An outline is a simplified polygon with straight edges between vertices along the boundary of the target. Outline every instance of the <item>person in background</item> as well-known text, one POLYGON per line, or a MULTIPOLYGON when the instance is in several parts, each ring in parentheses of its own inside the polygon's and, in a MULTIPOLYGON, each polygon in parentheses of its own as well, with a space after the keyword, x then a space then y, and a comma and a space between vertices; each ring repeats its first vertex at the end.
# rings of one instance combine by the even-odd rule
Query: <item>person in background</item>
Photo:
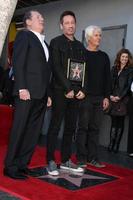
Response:
POLYGON ((9 67, 5 70, 4 71, 2 82, 1 88, 3 96, 2 100, 2 104, 6 104, 11 106, 14 105, 13 89, 14 83, 13 67, 11 66, 9 67))
POLYGON ((112 89, 110 97, 111 104, 110 113, 109 113, 111 117, 111 122, 110 137, 110 141, 108 147, 108 151, 117 153, 119 149, 120 144, 124 129, 124 125, 125 117, 127 113, 127 105, 128 103, 130 86, 132 81, 132 77, 133 69, 132 67, 133 63, 133 59, 131 54, 129 50, 123 48, 117 53, 115 61, 111 71, 112 85, 112 89))
POLYGON ((96 26, 90 26, 85 29, 85 35, 87 46, 86 52, 86 56, 87 62, 86 60, 87 73, 86 75, 88 80, 87 91, 87 95, 85 99, 83 99, 80 105, 80 111, 78 128, 77 135, 77 155, 79 166, 84 166, 89 165, 101 168, 106 166, 100 162, 98 157, 99 135, 99 131, 103 114, 103 111, 107 109, 109 105, 110 87, 110 63, 108 55, 104 51, 99 50, 99 46, 101 41, 101 36, 102 32, 100 27, 96 26))
POLYGON ((3 97, 2 88, 3 77, 3 73, 4 71, 2 67, 0 65, 0 103, 3 97))
MULTIPOLYGON (((74 80, 74 81, 70 80, 67 76, 68 72, 68 62, 71 58, 75 63, 85 61, 84 51, 86 51, 82 43, 76 40, 74 36, 76 28, 76 19, 75 14, 71 11, 64 11, 60 17, 60 27, 63 32, 63 34, 51 40, 50 47, 51 56, 52 60, 52 70, 53 74, 52 83, 52 100, 53 104, 52 109, 52 117, 49 128, 48 132, 47 149, 47 159, 48 165, 47 170, 49 175, 59 175, 59 173, 55 159, 54 154, 57 142, 57 138, 63 118, 65 123, 64 128, 61 151, 62 161, 60 168, 65 170, 77 172, 83 172, 83 169, 72 162, 70 158, 71 154, 71 150, 72 138, 75 131, 76 130, 77 114, 79 106, 79 102, 85 97, 85 88, 81 86, 78 81, 74 80)), ((74 78, 76 73, 80 74, 80 69, 74 67, 71 71, 73 70, 72 77, 74 78)))
POLYGON ((0 84, 3 76, 3 73, 4 71, 2 67, 0 65, 0 84))
MULTIPOLYGON (((131 95, 128 106, 128 114, 129 118, 129 122, 128 126, 129 124, 128 131, 128 139, 127 148, 127 152, 129 156, 133 157, 133 80, 132 78, 131 91, 131 95)), ((133 74, 132 72, 132 76, 133 78, 133 74)))
POLYGON ((30 161, 33 153, 38 142, 39 137, 41 132, 43 121, 46 108, 46 105, 51 105, 50 98, 47 104, 48 95, 47 97, 47 92, 49 85, 50 74, 49 57, 49 51, 43 35, 45 22, 43 17, 37 10, 32 10, 25 13, 24 19, 24 23, 25 29, 18 33, 14 43, 13 56, 12 62, 15 82, 14 83, 15 108, 14 118, 7 153, 5 160, 4 167, 4 175, 9 177, 13 179, 17 179, 22 180, 27 179, 29 174, 34 174, 28 167, 30 161))

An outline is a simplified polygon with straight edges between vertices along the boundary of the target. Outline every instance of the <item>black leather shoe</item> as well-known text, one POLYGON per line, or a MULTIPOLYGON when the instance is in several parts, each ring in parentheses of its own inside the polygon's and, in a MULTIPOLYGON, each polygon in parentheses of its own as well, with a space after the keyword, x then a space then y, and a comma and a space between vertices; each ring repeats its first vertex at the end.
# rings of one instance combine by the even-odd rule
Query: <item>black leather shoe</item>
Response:
POLYGON ((15 171, 17 172, 10 172, 7 170, 5 168, 3 173, 5 174, 3 175, 13 179, 24 180, 28 178, 28 177, 19 172, 15 171))
POLYGON ((37 177, 41 175, 40 173, 32 169, 26 168, 22 169, 19 169, 19 172, 25 175, 34 176, 32 177, 37 177))

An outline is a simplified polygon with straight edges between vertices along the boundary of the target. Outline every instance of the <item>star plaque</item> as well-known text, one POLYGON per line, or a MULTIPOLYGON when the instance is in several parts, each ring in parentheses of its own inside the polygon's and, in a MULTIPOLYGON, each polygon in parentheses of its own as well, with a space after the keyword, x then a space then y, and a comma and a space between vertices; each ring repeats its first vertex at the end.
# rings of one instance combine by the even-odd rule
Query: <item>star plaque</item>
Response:
POLYGON ((68 61, 67 72, 67 78, 74 83, 79 84, 83 87, 84 86, 85 70, 85 62, 71 59, 69 57, 68 61))

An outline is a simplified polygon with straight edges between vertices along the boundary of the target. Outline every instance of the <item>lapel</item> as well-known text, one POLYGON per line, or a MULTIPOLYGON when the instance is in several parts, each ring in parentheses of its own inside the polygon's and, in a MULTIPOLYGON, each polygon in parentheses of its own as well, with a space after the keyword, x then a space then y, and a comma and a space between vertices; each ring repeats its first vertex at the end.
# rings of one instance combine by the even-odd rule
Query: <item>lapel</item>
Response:
MULTIPOLYGON (((32 31, 28 31, 29 33, 32 37, 32 38, 36 39, 35 40, 38 44, 39 45, 42 52, 44 56, 46 62, 46 58, 45 54, 44 49, 39 39, 32 31)), ((47 46, 48 48, 48 45, 46 43, 45 41, 45 43, 47 46)))

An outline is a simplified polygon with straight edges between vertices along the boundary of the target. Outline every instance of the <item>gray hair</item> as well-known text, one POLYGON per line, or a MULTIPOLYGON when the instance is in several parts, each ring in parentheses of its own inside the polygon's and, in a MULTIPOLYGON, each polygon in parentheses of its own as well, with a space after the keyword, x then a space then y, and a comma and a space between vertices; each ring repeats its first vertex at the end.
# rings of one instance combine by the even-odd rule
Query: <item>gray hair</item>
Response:
POLYGON ((87 44, 89 39, 91 36, 93 36, 94 31, 98 31, 98 32, 102 33, 102 29, 98 26, 92 25, 90 26, 88 26, 85 30, 85 37, 87 44))

